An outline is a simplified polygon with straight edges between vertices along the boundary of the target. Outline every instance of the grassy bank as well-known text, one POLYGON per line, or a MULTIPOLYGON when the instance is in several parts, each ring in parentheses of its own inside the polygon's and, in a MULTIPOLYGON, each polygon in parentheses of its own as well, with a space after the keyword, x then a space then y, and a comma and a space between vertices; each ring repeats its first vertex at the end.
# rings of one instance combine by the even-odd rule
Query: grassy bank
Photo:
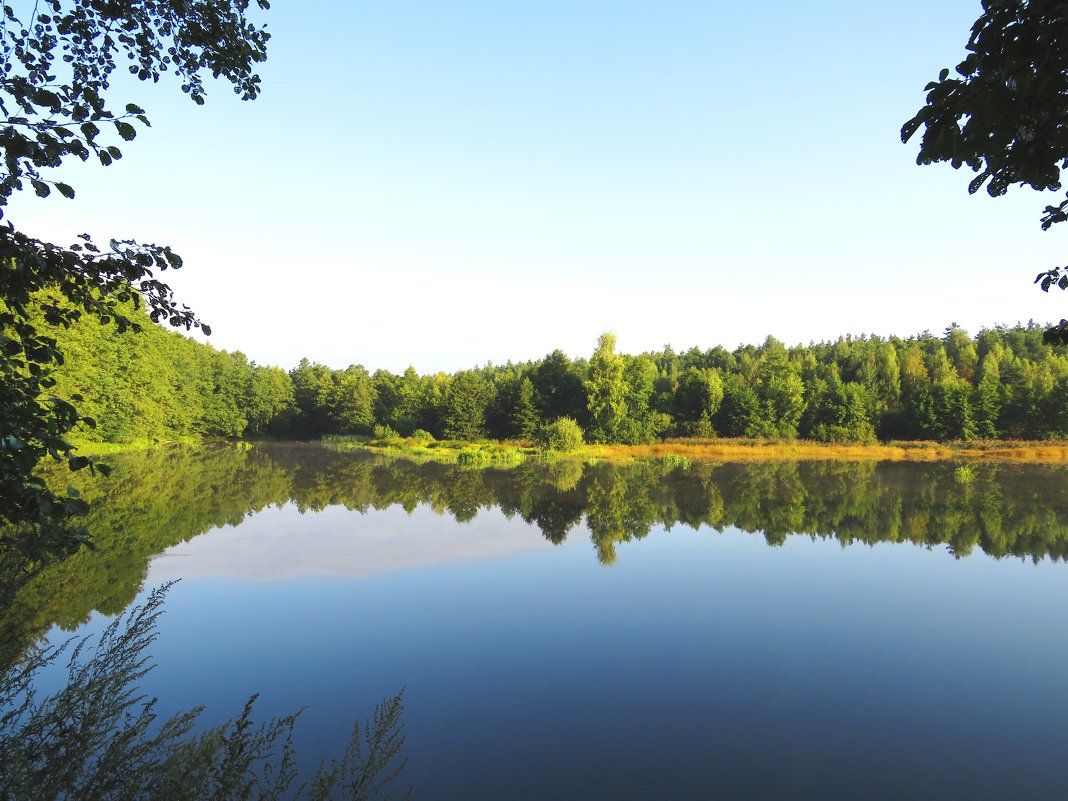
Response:
POLYGON ((201 438, 193 437, 182 437, 174 439, 161 440, 149 438, 141 438, 123 442, 101 442, 74 438, 68 439, 79 454, 105 456, 110 454, 144 450, 175 445, 195 445, 206 441, 201 438))
POLYGON ((402 438, 375 439, 364 437, 335 437, 324 438, 324 443, 343 450, 355 449, 410 458, 457 463, 515 463, 530 457, 601 459, 614 462, 645 458, 660 459, 671 456, 692 461, 712 461, 716 462, 818 460, 856 461, 976 461, 1055 464, 1068 462, 1068 441, 972 441, 962 442, 896 441, 880 444, 825 443, 802 440, 759 439, 671 439, 647 445, 585 445, 571 453, 544 452, 527 441, 497 442, 472 442, 402 438))
POLYGON ((411 459, 459 464, 484 465, 494 464, 503 466, 519 463, 530 457, 544 457, 546 453, 527 442, 498 442, 494 441, 472 442, 453 440, 437 440, 424 438, 398 437, 376 439, 358 436, 327 436, 322 439, 323 444, 341 450, 363 450, 385 455, 401 456, 411 459))

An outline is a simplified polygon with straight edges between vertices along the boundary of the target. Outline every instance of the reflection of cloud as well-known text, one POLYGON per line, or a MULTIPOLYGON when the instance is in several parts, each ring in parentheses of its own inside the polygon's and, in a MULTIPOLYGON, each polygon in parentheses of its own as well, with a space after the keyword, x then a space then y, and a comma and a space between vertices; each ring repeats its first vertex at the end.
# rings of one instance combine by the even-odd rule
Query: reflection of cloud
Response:
POLYGON ((182 577, 212 576, 269 581, 281 580, 303 575, 323 575, 361 577, 446 563, 457 563, 509 557, 553 548, 534 527, 517 518, 507 519, 498 509, 482 510, 474 520, 459 526, 451 516, 435 514, 427 505, 416 508, 410 515, 399 506, 363 513, 338 507, 302 514, 291 503, 280 509, 273 508, 257 513, 235 528, 220 528, 173 547, 151 560, 148 580, 151 585, 182 577))

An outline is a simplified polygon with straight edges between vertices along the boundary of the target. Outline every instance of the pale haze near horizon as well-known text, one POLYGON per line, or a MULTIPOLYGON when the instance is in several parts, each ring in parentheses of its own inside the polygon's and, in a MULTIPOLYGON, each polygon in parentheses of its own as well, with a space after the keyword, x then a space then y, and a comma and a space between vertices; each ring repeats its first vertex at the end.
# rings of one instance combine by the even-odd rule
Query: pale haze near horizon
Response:
POLYGON ((77 233, 171 244, 187 265, 163 276, 214 330, 210 344, 290 369, 302 356, 340 368, 352 363, 399 372, 411 363, 422 373, 538 358, 555 349, 586 357, 601 331, 615 331, 621 352, 761 343, 768 334, 793 345, 864 333, 907 336, 959 323, 974 334, 980 327, 1068 317, 1068 294, 1042 294, 1032 283, 1036 273, 1062 263, 1066 231, 1039 229, 1040 210, 1061 195, 1016 188, 1000 199, 966 194, 971 171, 915 166, 918 138, 902 146, 898 130, 923 103, 925 83, 959 62, 980 2, 773 3, 751 8, 694 2, 639 3, 466 3, 461 9, 417 1, 373 6, 279 3, 259 17, 272 33, 260 100, 241 104, 225 85, 210 85, 207 106, 198 109, 168 79, 155 86, 116 81, 115 103, 140 102, 151 120, 115 166, 70 164, 61 169, 78 199, 17 197, 5 214, 28 232, 69 242, 77 233))

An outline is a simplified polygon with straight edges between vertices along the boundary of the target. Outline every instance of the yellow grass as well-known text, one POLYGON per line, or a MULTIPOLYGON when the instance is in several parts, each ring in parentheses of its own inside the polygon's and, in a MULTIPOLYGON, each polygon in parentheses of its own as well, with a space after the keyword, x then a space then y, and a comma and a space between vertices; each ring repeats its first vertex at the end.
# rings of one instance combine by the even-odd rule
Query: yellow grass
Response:
POLYGON ((616 461, 634 458, 662 457, 671 454, 697 461, 737 462, 815 460, 862 461, 937 461, 943 460, 1030 463, 1068 463, 1068 441, 983 441, 942 443, 925 441, 895 441, 885 444, 829 444, 799 440, 743 440, 739 439, 697 440, 687 439, 666 441, 648 445, 587 445, 576 455, 616 461))

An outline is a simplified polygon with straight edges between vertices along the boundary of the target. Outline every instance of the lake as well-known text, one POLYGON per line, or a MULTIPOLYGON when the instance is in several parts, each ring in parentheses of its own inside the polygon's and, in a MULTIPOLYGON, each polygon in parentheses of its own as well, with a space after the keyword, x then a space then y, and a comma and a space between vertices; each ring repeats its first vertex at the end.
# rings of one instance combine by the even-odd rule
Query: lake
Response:
POLYGON ((826 462, 674 465, 653 459, 620 466, 563 460, 481 469, 338 452, 320 446, 280 444, 171 449, 109 457, 116 472, 107 482, 75 476, 86 496, 105 501, 89 518, 99 546, 55 566, 23 589, 4 619, 5 633, 21 642, 93 632, 152 588, 172 580, 146 685, 166 713, 207 703, 206 723, 232 717, 255 691, 260 717, 304 708, 297 739, 305 766, 341 750, 353 720, 405 687, 408 780, 422 799, 947 799, 1063 799, 1068 791, 1068 468, 1044 466, 826 462))

